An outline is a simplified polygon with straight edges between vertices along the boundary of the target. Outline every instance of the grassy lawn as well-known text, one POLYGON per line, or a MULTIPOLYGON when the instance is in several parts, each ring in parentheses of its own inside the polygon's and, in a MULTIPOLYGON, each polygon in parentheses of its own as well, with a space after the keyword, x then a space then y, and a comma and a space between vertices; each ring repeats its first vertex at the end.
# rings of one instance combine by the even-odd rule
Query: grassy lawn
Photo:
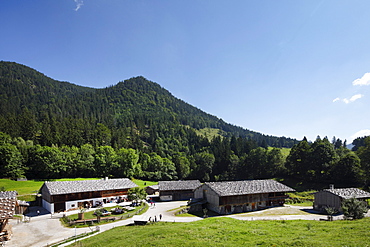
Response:
POLYGON ((25 181, 17 181, 6 179, 0 179, 0 187, 4 187, 7 191, 11 191, 15 190, 17 191, 19 195, 25 195, 36 194, 39 190, 44 182, 44 181, 33 180, 25 181))
POLYGON ((313 202, 311 201, 302 201, 304 202, 290 203, 285 202, 287 203, 285 204, 296 206, 309 207, 313 207, 313 202))
POLYGON ((305 206, 310 207, 308 206, 313 206, 314 194, 314 193, 318 191, 313 190, 309 190, 309 191, 296 192, 290 193, 286 193, 289 195, 290 199, 288 199, 284 202, 287 204, 298 206, 305 206))
MULTIPOLYGON (((148 206, 145 202, 144 204, 140 206, 135 208, 134 210, 130 211, 120 214, 112 214, 108 216, 101 216, 101 221, 99 224, 95 223, 94 225, 100 225, 104 224, 111 223, 111 221, 109 222, 104 221, 104 219, 109 218, 115 217, 125 219, 133 216, 137 214, 141 214, 145 213, 148 209, 148 206), (139 213, 136 213, 141 209, 143 210, 139 213)), ((94 211, 89 211, 84 213, 84 219, 86 220, 90 219, 94 219, 98 218, 94 214, 95 209, 94 211)), ((68 216, 69 219, 73 220, 77 220, 78 218, 78 213, 68 216)), ((64 226, 74 228, 75 226, 70 226, 62 220, 64 219, 60 219, 60 220, 64 226)), ((105 207, 103 208, 110 212, 111 210, 112 209, 118 207, 116 206, 112 207, 105 207)), ((79 224, 75 227, 79 228, 88 227, 88 225, 80 224, 79 224)))
POLYGON ((154 185, 158 184, 158 182, 148 181, 146 181, 138 179, 133 179, 132 181, 136 184, 141 188, 146 188, 144 187, 154 185))
POLYGON ((331 222, 321 221, 305 221, 301 220, 283 221, 242 221, 229 218, 209 218, 204 220, 188 223, 177 223, 159 222, 155 224, 143 226, 130 226, 118 227, 81 241, 71 246, 89 246, 94 247, 103 246, 107 247, 126 246, 313 246, 317 247, 324 246, 369 246, 370 240, 370 232, 368 229, 370 222, 370 218, 354 221, 335 221, 331 222))

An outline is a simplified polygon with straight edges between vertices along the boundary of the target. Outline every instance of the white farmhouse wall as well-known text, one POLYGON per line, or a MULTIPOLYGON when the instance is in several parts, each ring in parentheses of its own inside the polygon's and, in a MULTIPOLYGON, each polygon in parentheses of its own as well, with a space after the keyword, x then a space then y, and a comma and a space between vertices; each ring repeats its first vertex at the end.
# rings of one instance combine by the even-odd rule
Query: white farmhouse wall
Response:
POLYGON ((54 203, 50 203, 43 199, 42 202, 42 204, 43 208, 44 208, 50 212, 50 213, 54 213, 54 203))

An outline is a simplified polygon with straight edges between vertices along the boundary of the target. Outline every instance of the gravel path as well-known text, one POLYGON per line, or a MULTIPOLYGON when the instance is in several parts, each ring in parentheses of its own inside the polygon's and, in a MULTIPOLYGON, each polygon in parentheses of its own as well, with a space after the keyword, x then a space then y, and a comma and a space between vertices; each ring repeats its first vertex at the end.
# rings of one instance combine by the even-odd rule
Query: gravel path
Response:
MULTIPOLYGON (((43 208, 41 207, 31 207, 30 212, 25 218, 30 220, 29 223, 24 223, 16 219, 11 220, 10 223, 12 225, 13 235, 10 241, 6 242, 6 246, 27 247, 32 246, 34 247, 45 246, 76 235, 89 232, 96 229, 95 227, 77 228, 68 228, 62 226, 59 220, 63 215, 63 213, 55 214, 52 215, 43 208), (38 209, 40 211, 40 215, 36 214, 38 209)), ((187 204, 187 202, 185 201, 165 202, 156 203, 154 207, 149 207, 148 211, 141 216, 142 217, 148 219, 157 216, 157 220, 159 220, 159 215, 162 214, 162 221, 181 222, 188 222, 201 219, 197 217, 175 217, 172 212, 167 212, 167 211, 187 204)), ((133 219, 129 217, 129 219, 117 221, 109 224, 100 225, 100 232, 106 231, 115 227, 126 225, 134 223, 133 219)), ((75 214, 79 211, 76 210, 65 213, 68 215, 75 214)), ((112 205, 104 205, 107 206, 115 206, 116 204, 112 205)), ((96 210, 94 208, 89 210, 96 210)))

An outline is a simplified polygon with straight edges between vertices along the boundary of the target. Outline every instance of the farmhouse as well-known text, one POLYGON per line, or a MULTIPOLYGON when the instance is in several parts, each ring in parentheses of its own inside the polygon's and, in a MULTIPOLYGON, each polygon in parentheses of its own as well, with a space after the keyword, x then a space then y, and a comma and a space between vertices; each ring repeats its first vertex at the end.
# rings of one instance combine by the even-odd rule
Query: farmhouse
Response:
POLYGON ((245 181, 236 181, 214 182, 207 182, 195 190, 194 194, 196 199, 203 199, 207 202, 206 204, 208 209, 221 214, 226 214, 246 212, 268 207, 283 205, 288 196, 284 193, 296 191, 295 190, 274 180, 247 180, 245 181))
POLYGON ((57 212, 75 209, 79 207, 91 206, 95 206, 114 200, 126 198, 128 190, 137 186, 136 184, 127 178, 113 179, 105 179, 99 180, 67 181, 46 182, 41 186, 42 202, 43 207, 52 213, 57 212))
POLYGON ((17 203, 17 192, 15 191, 0 191, 0 241, 5 241, 9 240, 11 236, 11 232, 10 228, 7 224, 9 219, 13 218, 15 211, 17 203))
POLYGON ((199 180, 185 180, 181 181, 159 181, 158 186, 159 184, 159 190, 160 200, 164 201, 179 200, 189 200, 189 199, 194 197, 194 190, 200 186, 201 186, 201 184, 199 180))
POLYGON ((325 189, 314 194, 314 209, 319 211, 323 210, 327 207, 331 207, 334 208, 340 212, 342 212, 341 205, 343 200, 345 199, 356 198, 356 199, 365 201, 365 200, 370 198, 370 193, 359 189, 357 188, 335 188, 331 185, 331 189, 325 189))

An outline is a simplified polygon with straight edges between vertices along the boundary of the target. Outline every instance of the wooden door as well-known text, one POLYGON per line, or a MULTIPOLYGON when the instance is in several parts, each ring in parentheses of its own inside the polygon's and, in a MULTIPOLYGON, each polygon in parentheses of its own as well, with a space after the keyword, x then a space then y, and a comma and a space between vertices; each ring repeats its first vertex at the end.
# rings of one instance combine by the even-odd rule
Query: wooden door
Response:
POLYGON ((54 206, 54 212, 61 212, 66 210, 65 205, 65 203, 63 202, 57 202, 59 203, 55 203, 54 206))

